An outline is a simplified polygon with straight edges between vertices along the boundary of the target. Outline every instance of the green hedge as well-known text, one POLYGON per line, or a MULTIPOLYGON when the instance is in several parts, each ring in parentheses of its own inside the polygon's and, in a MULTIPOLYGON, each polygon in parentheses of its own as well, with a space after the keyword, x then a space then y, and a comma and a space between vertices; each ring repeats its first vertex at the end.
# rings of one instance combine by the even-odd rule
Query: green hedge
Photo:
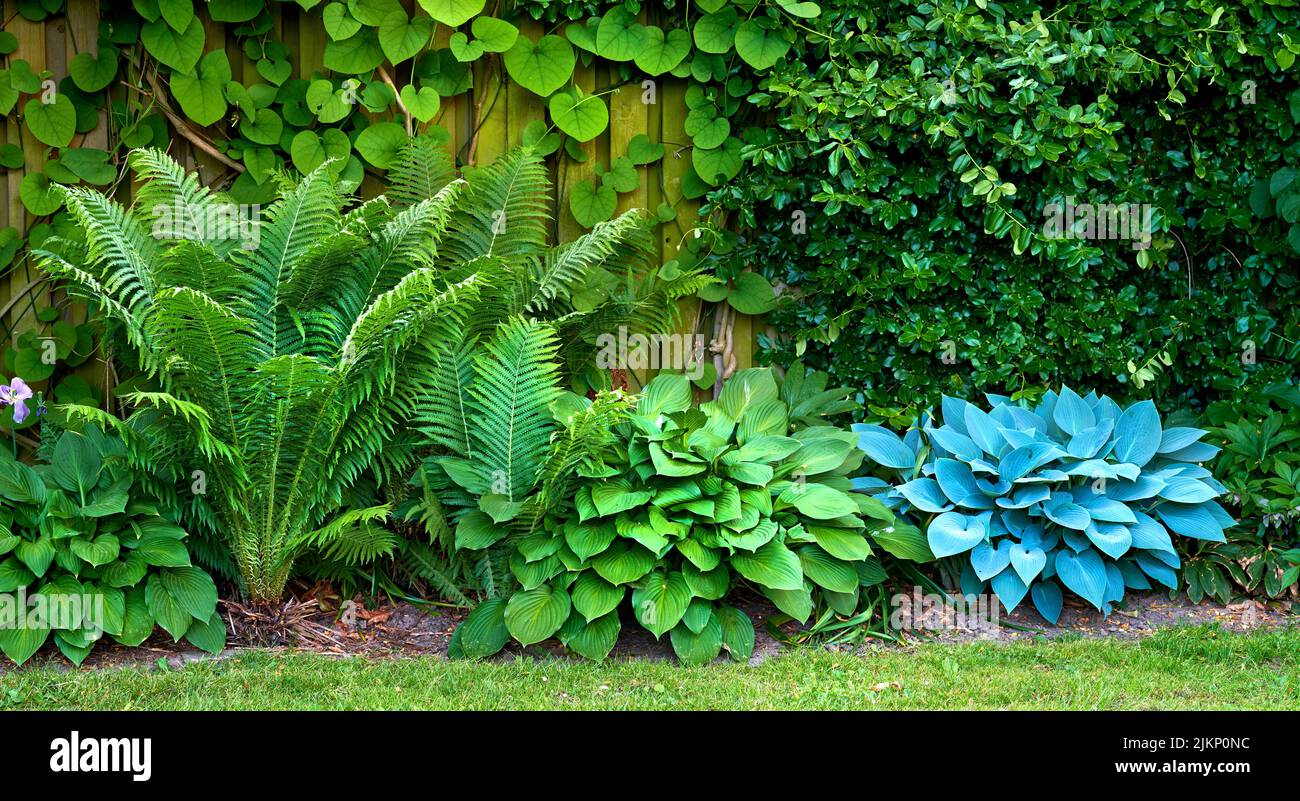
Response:
POLYGON ((861 400, 879 415, 902 417, 945 392, 969 397, 980 389, 1034 396, 1058 382, 1089 386, 1122 398, 1154 397, 1164 410, 1230 396, 1251 380, 1267 381, 1294 371, 1278 352, 1298 334, 1293 292, 1300 241, 1297 125, 1300 113, 1295 63, 1300 12, 1265 2, 1164 4, 1140 0, 1070 3, 1048 14, 1038 2, 905 2, 871 8, 843 0, 829 4, 749 97, 775 124, 746 130, 745 167, 732 183, 710 195, 713 210, 726 210, 744 233, 729 258, 732 271, 748 265, 786 287, 787 301, 770 318, 782 336, 764 341, 766 361, 785 364, 798 352, 841 384, 863 388, 861 400), (1143 251, 1124 241, 1051 240, 1044 235, 1044 206, 1072 196, 1075 203, 1147 203, 1153 207, 1153 239, 1143 251))

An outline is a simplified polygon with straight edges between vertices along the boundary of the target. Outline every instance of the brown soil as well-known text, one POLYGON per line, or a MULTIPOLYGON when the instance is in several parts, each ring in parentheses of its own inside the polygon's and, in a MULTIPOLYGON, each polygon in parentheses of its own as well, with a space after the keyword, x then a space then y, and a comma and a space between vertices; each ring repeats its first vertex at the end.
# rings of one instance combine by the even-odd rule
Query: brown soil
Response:
MULTIPOLYGON (((1297 618, 1282 605, 1245 601, 1226 606, 1207 601, 1195 605, 1183 595, 1171 600, 1164 594, 1130 595, 1125 608, 1116 610, 1106 619, 1090 607, 1067 603, 1056 626, 1050 625, 1031 610, 1022 609, 1000 618, 1003 625, 993 630, 966 627, 914 632, 903 639, 944 642, 993 641, 1008 642, 1039 638, 1052 639, 1064 637, 1135 639, 1174 625, 1210 623, 1236 632, 1293 624, 1297 618)), ((378 658, 425 655, 445 657, 451 635, 467 613, 463 610, 400 603, 371 610, 356 607, 344 623, 336 612, 318 612, 311 617, 314 630, 328 629, 329 639, 316 638, 293 649, 324 654, 378 658)), ((84 670, 126 666, 177 668, 194 661, 225 657, 251 645, 232 638, 226 651, 217 657, 196 650, 186 643, 172 643, 165 633, 157 635, 135 648, 112 644, 98 646, 82 666, 84 670)), ((625 621, 613 658, 665 660, 674 658, 667 636, 658 641, 633 621, 625 621)), ((751 665, 778 653, 782 646, 768 631, 767 620, 776 610, 761 600, 738 603, 755 623, 756 643, 751 665)), ((519 656, 574 658, 555 640, 526 648, 511 643, 496 659, 511 660, 519 656)), ((51 643, 27 664, 74 669, 51 643)), ((868 646, 891 647, 891 642, 868 639, 868 646)), ((785 633, 796 633, 792 624, 785 625, 785 633)))

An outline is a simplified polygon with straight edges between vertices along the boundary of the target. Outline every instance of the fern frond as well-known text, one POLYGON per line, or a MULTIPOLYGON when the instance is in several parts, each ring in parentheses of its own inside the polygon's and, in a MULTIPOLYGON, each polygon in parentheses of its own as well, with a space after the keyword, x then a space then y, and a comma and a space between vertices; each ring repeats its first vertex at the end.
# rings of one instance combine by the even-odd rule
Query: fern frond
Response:
POLYGON ((550 187, 544 162, 531 148, 519 148, 504 155, 489 165, 478 168, 466 175, 469 188, 466 199, 448 225, 452 234, 443 248, 442 259, 451 264, 467 262, 483 256, 520 257, 539 254, 546 245, 550 216, 550 187))
POLYGON ((444 147, 427 134, 411 139, 401 147, 387 173, 388 193, 397 204, 412 205, 433 197, 452 180, 453 168, 450 157, 444 147))

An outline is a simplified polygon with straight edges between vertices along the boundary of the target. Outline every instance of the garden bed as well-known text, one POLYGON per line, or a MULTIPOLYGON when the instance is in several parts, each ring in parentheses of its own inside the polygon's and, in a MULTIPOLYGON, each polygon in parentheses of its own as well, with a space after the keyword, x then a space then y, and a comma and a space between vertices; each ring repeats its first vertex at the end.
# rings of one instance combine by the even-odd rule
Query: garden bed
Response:
MULTIPOLYGON (((952 628, 906 635, 898 643, 869 637, 861 647, 840 647, 831 649, 862 654, 882 650, 897 650, 925 641, 952 644, 980 642, 1003 643, 1050 640, 1135 640, 1180 627, 1209 624, 1234 635, 1293 626, 1297 618, 1284 604, 1246 601, 1225 606, 1209 600, 1194 604, 1184 595, 1146 594, 1129 596, 1125 608, 1115 610, 1107 619, 1083 604, 1067 604, 1056 626, 1048 623, 1031 610, 1020 609, 1001 618, 1004 624, 996 629, 952 628)), ((464 610, 427 608, 404 602, 358 611, 354 628, 337 622, 335 613, 319 611, 310 618, 310 623, 327 628, 335 635, 332 644, 316 643, 260 649, 279 652, 387 659, 401 657, 445 657, 453 631, 465 618, 464 610)), ((183 643, 173 643, 161 632, 136 648, 113 644, 94 651, 82 668, 95 669, 150 665, 175 669, 197 661, 228 658, 260 647, 234 635, 223 653, 214 657, 183 643)), ((609 658, 618 661, 634 660, 671 661, 674 657, 666 636, 658 642, 642 628, 628 625, 609 658)), ((759 600, 740 605, 755 622, 756 642, 749 664, 757 665, 782 653, 783 647, 765 625, 778 610, 759 600)), ((491 660, 508 663, 520 657, 575 658, 554 640, 525 648, 514 642, 491 660)), ((45 648, 31 663, 39 670, 72 669, 54 648, 45 648)), ((786 635, 798 634, 798 626, 787 623, 781 628, 786 635)), ((0 676, 8 672, 0 665, 0 676)), ((229 627, 238 634, 238 625, 229 627)))

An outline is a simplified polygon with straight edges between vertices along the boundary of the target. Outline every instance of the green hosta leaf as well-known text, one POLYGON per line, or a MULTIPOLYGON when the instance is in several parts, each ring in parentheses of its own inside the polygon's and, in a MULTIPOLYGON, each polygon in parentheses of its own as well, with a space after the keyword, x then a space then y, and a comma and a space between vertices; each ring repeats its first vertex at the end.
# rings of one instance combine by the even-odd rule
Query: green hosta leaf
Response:
POLYGON ((658 27, 650 26, 643 29, 643 39, 641 47, 634 55, 634 62, 638 68, 649 75, 656 76, 669 72, 681 64, 691 50, 691 37, 684 29, 672 29, 666 33, 658 27))
POLYGON ((395 65, 414 57, 431 41, 434 28, 434 20, 424 16, 407 17, 406 12, 398 8, 385 15, 378 29, 378 36, 381 47, 388 60, 395 65))
POLYGON ((781 30, 768 20, 750 19, 741 23, 735 34, 735 49, 737 54, 752 67, 759 70, 764 70, 772 66, 789 50, 791 43, 784 38, 781 30))
POLYGON ((755 632, 751 621, 745 613, 733 607, 723 604, 715 608, 715 615, 721 625, 722 643, 734 661, 747 661, 752 655, 755 643, 755 632))
POLYGON ((575 611, 559 632, 559 639, 571 650, 589 659, 600 661, 607 657, 616 643, 621 626, 617 612, 612 612, 590 622, 585 622, 582 616, 575 611))
POLYGON ((144 558, 135 551, 129 551, 122 555, 120 560, 105 566, 100 572, 100 578, 107 585, 117 588, 134 586, 142 580, 148 569, 148 564, 144 558))
POLYGON ((730 572, 725 564, 721 564, 717 567, 707 572, 699 570, 693 563, 688 562, 683 565, 683 573, 691 590, 696 597, 707 600, 719 600, 725 596, 730 587, 730 572))
POLYGON ((20 560, 12 557, 0 563, 0 592, 12 592, 20 587, 27 587, 35 580, 35 576, 25 566, 20 560))
POLYGON ((120 549, 120 544, 118 538, 112 534, 104 534, 92 540, 88 538, 78 538, 71 541, 69 545, 70 550, 85 562, 96 567, 107 564, 117 559, 120 549))
POLYGON ((140 29, 140 39, 149 53, 161 63, 181 73, 190 73, 198 62, 203 53, 205 41, 203 25, 197 17, 193 17, 183 31, 177 32, 162 19, 147 23, 140 29))
POLYGON ((644 578, 633 592, 632 599, 634 613, 643 626, 658 638, 676 626, 686 612, 692 597, 692 592, 683 574, 679 572, 665 573, 661 571, 654 571, 644 578))
POLYGON ((25 539, 17 545, 13 552, 14 556, 38 578, 44 575, 55 558, 56 550, 52 540, 46 535, 35 541, 25 539))
POLYGON ((568 82, 576 64, 576 57, 569 42, 559 36, 546 35, 536 42, 521 34, 515 44, 503 57, 507 71, 513 80, 538 95, 545 97, 550 95, 568 82))
POLYGON ((419 0, 420 6, 434 19, 453 28, 463 24, 483 11, 486 5, 485 0, 419 0))
POLYGON ((190 74, 174 73, 171 78, 171 89, 182 109, 190 119, 202 126, 212 125, 224 116, 227 108, 224 89, 232 76, 230 65, 224 50, 216 50, 205 55, 199 63, 196 72, 190 74))
POLYGON ((588 622, 592 622, 617 608, 626 593, 625 587, 612 585, 591 571, 583 571, 570 588, 573 606, 588 622))
POLYGON ((56 93, 48 104, 38 97, 28 101, 24 106, 23 113, 28 128, 35 137, 44 144, 61 148, 69 145, 76 131, 76 109, 71 99, 62 93, 56 93))
POLYGON ((613 584, 619 585, 633 582, 646 575, 654 567, 656 560, 654 554, 638 544, 630 545, 622 541, 616 541, 607 549, 590 560, 593 568, 601 577, 613 584))
POLYGON ((784 491, 779 498, 781 502, 795 507, 801 513, 814 519, 827 520, 854 514, 858 511, 857 505, 848 494, 821 484, 811 483, 800 484, 796 482, 784 491))
POLYGON ((158 625, 172 635, 174 641, 179 641, 185 634, 193 621, 193 616, 175 600, 165 587, 159 575, 149 576, 145 589, 145 600, 149 613, 158 625))
POLYGON ((457 630, 462 653, 466 658, 477 659, 488 657, 500 651, 509 639, 510 632, 505 623, 506 598, 495 598, 483 602, 469 615, 457 630))
POLYGON ((739 550, 731 557, 731 566, 745 578, 767 588, 779 590, 803 590, 803 571, 799 558, 783 544, 773 539, 751 554, 739 550))
POLYGON ((601 517, 636 508, 648 502, 653 495, 652 491, 646 490, 631 491, 629 483, 622 479, 603 482, 595 485, 591 489, 592 501, 601 517))
POLYGON ((601 18, 596 33, 595 45, 597 54, 606 59, 613 61, 631 61, 646 45, 646 37, 645 30, 638 22, 635 16, 622 6, 611 7, 601 18))
POLYGON ((374 166, 385 169, 391 166, 408 140, 405 130, 399 124, 392 122, 379 122, 364 129, 355 142, 356 151, 374 166))
POLYGON ((604 101, 600 96, 584 94, 578 87, 555 94, 550 100, 548 105, 552 118, 559 129, 579 141, 585 142, 594 139, 607 129, 609 122, 609 113, 604 101))
POLYGON ((812 533, 818 544, 828 553, 836 558, 852 561, 859 561, 868 557, 872 553, 870 545, 861 531, 853 529, 835 528, 823 526, 808 526, 809 532, 812 533))
POLYGON ((688 665, 702 665, 713 661, 721 652, 723 644, 723 634, 722 627, 716 615, 710 612, 705 625, 698 634, 684 624, 680 624, 672 629, 670 638, 674 651, 682 663, 688 665))
MULTIPOLYGON (((114 638, 121 644, 133 647, 139 645, 152 634, 156 622, 149 610, 146 598, 147 590, 143 587, 134 587, 126 591, 122 633, 114 638)), ((189 616, 185 614, 186 620, 192 620, 189 616)))
POLYGON ((40 649, 49 635, 50 630, 47 626, 31 627, 24 627, 18 628, 5 627, 0 629, 0 650, 10 659, 20 666, 40 649))
POLYGON ((164 536, 149 536, 142 539, 134 552, 148 564, 161 567, 186 567, 191 565, 188 551, 182 541, 164 536))
POLYGON ((515 593, 509 600, 504 616, 505 623, 511 635, 522 644, 527 645, 543 641, 555 634, 568 618, 571 610, 570 598, 564 590, 547 585, 515 593))
POLYGON ((804 574, 818 585, 835 592, 848 593, 855 591, 859 584, 857 570, 852 564, 838 559, 815 545, 806 545, 798 549, 798 555, 804 574))
POLYGON ((109 86, 117 75, 119 51, 110 45, 104 44, 100 49, 98 56, 89 52, 78 53, 68 65, 69 74, 77 88, 84 92, 93 93, 101 91, 109 86))
POLYGON ((207 573, 195 566, 162 570, 161 575, 161 584, 180 607, 196 619, 205 621, 212 617, 216 610, 217 594, 214 582, 207 573))
POLYGON ((194 620, 187 630, 185 636, 186 640, 196 647, 209 653, 218 654, 224 649, 226 643, 227 631, 220 614, 214 611, 206 620, 194 620))

